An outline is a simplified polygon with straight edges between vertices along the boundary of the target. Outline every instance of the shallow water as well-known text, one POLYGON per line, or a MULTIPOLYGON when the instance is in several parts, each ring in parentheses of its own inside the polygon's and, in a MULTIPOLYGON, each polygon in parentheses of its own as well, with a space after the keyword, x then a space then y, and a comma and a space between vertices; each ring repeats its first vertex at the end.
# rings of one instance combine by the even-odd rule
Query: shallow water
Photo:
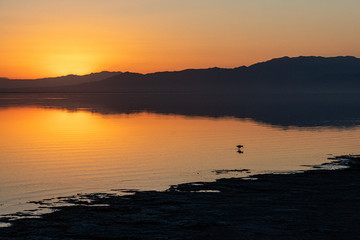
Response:
POLYGON ((308 168, 303 166, 324 163, 331 154, 336 155, 357 153, 360 148, 360 127, 343 128, 335 127, 279 127, 256 122, 249 119, 197 117, 149 113, 119 114, 102 114, 84 110, 73 111, 40 107, 16 107, 0 108, 0 215, 18 211, 34 207, 27 201, 62 196, 67 196, 78 193, 107 192, 116 189, 164 190, 171 184, 198 181, 209 181, 222 177, 245 176, 249 173, 232 171, 225 174, 216 174, 215 170, 249 169, 253 173, 302 170, 308 168), (238 144, 244 145, 243 154, 239 154, 236 148, 238 144))

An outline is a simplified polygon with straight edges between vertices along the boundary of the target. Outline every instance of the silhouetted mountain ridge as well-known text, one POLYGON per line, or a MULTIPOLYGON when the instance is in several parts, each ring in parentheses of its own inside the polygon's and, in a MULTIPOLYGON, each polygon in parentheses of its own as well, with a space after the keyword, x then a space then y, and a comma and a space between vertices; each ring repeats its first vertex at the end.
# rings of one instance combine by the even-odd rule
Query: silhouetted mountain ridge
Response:
POLYGON ((299 92, 311 92, 315 91, 328 92, 349 91, 360 90, 360 59, 353 57, 335 57, 331 58, 317 57, 300 57, 294 58, 284 57, 246 67, 242 67, 231 69, 214 68, 204 69, 191 69, 174 72, 160 72, 147 74, 129 73, 125 73, 100 81, 82 84, 65 89, 62 89, 66 92, 70 91, 89 92, 165 92, 172 91, 179 92, 229 92, 233 93, 240 92, 286 92, 290 91, 299 92))
POLYGON ((101 72, 88 74, 86 75, 76 75, 72 74, 64 76, 48 78, 34 79, 35 80, 27 79, 16 79, 0 78, 0 88, 33 88, 50 87, 54 87, 72 85, 80 84, 82 83, 102 80, 123 73, 121 72, 115 72, 103 71, 101 72))
POLYGON ((266 62, 254 64, 248 68, 249 70, 257 73, 262 77, 262 73, 274 77, 297 79, 307 77, 311 77, 315 79, 319 77, 337 75, 358 75, 360 72, 360 59, 349 56, 344 57, 332 57, 328 58, 322 57, 302 57, 292 58, 286 57, 274 59, 266 62))
POLYGON ((19 92, 25 91, 44 92, 100 92, 155 92, 220 93, 229 93, 233 94, 240 93, 244 94, 263 93, 329 93, 360 92, 360 59, 355 57, 346 56, 344 57, 297 57, 293 58, 287 57, 278 58, 252 65, 248 67, 244 66, 230 69, 219 68, 199 69, 189 69, 181 71, 167 72, 160 72, 145 74, 127 72, 115 75, 105 79, 71 86, 51 88, 41 88, 23 89, 19 92))

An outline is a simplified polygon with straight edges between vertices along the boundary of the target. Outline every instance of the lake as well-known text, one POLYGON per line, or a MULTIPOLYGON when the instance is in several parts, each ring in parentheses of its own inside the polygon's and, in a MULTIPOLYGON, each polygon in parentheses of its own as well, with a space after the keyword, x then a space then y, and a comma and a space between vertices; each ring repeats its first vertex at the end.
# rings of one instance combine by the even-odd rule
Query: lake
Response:
MULTIPOLYGON (((0 215, 17 212, 35 207, 27 201, 63 196, 68 196, 79 193, 114 192, 118 189, 164 190, 173 184, 197 181, 212 181, 218 178, 231 177, 242 177, 257 173, 274 172, 289 172, 308 169, 305 165, 321 164, 333 155, 357 153, 360 147, 360 128, 357 124, 359 119, 352 119, 352 124, 327 125, 321 123, 309 126, 272 124, 247 118, 242 118, 231 116, 212 116, 188 114, 159 113, 141 108, 136 111, 96 111, 103 106, 83 105, 69 106, 61 103, 69 99, 63 96, 31 97, 32 101, 25 101, 23 96, 9 94, 0 98, 0 215), (220 174, 215 170, 234 170, 249 169, 249 171, 224 173, 220 174), (236 145, 244 145, 243 154, 238 154, 236 145)), ((348 118, 343 121, 349 123, 348 118)))

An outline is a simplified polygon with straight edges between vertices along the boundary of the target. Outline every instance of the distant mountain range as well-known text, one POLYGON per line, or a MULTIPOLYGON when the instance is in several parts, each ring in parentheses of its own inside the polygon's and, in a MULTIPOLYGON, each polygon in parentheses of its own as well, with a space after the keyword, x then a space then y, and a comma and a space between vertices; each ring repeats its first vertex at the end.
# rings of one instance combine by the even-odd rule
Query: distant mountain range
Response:
POLYGON ((0 91, 5 92, 89 92, 106 93, 110 92, 139 93, 162 93, 215 93, 275 93, 335 93, 341 93, 360 92, 360 59, 355 57, 348 56, 344 57, 297 57, 293 58, 285 57, 255 64, 248 67, 244 66, 231 69, 216 68, 202 69, 192 69, 170 72, 160 72, 148 74, 130 73, 115 73, 105 72, 83 76, 68 76, 59 78, 35 80, 33 85, 24 80, 0 80, 0 91))
POLYGON ((93 73, 86 75, 79 76, 77 75, 70 75, 58 77, 48 78, 37 79, 33 80, 27 79, 14 79, 0 78, 0 89, 9 88, 7 89, 22 88, 33 88, 50 87, 54 87, 71 85, 75 85, 83 83, 96 81, 103 80, 110 77, 121 74, 123 72, 110 72, 104 71, 97 73, 93 73))

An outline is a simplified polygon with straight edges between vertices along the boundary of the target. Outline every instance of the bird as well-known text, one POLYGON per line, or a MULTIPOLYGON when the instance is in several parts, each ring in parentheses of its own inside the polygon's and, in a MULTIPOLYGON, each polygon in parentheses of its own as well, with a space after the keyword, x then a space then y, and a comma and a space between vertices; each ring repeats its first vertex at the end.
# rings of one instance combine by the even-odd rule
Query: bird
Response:
POLYGON ((243 154, 243 150, 242 152, 241 149, 243 146, 244 145, 238 145, 236 146, 238 149, 237 151, 239 154, 243 154))

